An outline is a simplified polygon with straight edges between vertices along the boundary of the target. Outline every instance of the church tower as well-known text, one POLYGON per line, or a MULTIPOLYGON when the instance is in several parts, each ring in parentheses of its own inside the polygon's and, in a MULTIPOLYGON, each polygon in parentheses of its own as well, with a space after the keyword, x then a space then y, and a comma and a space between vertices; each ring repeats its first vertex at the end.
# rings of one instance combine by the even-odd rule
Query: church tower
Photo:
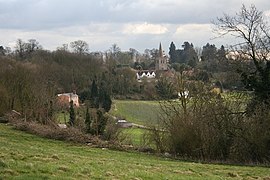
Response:
POLYGON ((168 70, 167 58, 164 54, 164 52, 163 52, 161 43, 160 42, 158 54, 156 58, 155 66, 155 70, 157 71, 168 70))

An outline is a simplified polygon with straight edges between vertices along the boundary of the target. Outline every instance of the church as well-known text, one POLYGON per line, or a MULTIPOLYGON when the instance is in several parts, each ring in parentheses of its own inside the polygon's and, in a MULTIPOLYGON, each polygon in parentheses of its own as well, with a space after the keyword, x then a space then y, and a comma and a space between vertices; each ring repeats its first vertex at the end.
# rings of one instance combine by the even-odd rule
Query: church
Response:
POLYGON ((158 71, 164 71, 168 70, 168 58, 165 54, 162 48, 161 43, 160 44, 158 54, 158 55, 155 61, 155 70, 158 71))
POLYGON ((153 70, 139 70, 136 74, 137 80, 140 81, 141 81, 142 78, 152 79, 156 78, 156 76, 158 72, 167 71, 168 69, 168 58, 165 54, 162 48, 162 46, 160 42, 158 53, 157 56, 155 60, 155 69, 153 70))

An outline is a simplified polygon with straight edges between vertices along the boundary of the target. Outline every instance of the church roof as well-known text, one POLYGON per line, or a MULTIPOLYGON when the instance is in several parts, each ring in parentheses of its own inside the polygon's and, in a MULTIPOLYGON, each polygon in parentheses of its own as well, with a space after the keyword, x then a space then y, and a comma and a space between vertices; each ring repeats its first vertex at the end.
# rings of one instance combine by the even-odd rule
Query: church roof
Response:
POLYGON ((159 49, 159 57, 163 57, 163 52, 161 43, 160 42, 159 49))

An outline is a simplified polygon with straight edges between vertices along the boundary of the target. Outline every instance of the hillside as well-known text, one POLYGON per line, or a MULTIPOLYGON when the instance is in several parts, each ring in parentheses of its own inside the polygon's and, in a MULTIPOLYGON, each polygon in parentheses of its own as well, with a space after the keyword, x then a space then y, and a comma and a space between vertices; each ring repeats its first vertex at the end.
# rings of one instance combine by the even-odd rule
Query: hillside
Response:
POLYGON ((196 163, 176 161, 145 154, 128 152, 121 152, 104 149, 91 148, 83 145, 79 145, 46 139, 42 138, 19 131, 13 129, 9 126, 0 124, 0 179, 8 179, 12 178, 19 179, 64 179, 68 178, 77 179, 84 179, 88 178, 95 179, 218 179, 235 178, 239 179, 270 178, 269 173, 269 168, 259 167, 229 166, 230 165, 216 165, 196 163))

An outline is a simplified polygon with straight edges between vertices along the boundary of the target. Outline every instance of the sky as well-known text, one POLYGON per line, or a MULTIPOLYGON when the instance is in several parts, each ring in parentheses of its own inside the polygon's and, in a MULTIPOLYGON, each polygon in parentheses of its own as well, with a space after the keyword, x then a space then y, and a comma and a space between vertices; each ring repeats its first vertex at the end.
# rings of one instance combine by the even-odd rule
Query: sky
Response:
POLYGON ((270 0, 0 0, 0 45, 14 48, 17 39, 21 39, 26 42, 29 39, 35 39, 42 45, 44 49, 53 50, 65 44, 78 40, 86 41, 89 45, 89 51, 105 51, 109 49, 112 44, 116 44, 124 51, 133 48, 141 52, 147 49, 158 48, 161 41, 164 51, 168 51, 169 45, 173 41, 177 48, 181 48, 182 43, 186 41, 192 43, 196 47, 201 47, 207 43, 216 44, 217 47, 223 45, 229 45, 233 39, 227 38, 215 38, 217 35, 213 33, 213 26, 211 22, 225 13, 233 15, 240 10, 242 4, 249 6, 253 4, 268 17, 270 17, 270 0))

